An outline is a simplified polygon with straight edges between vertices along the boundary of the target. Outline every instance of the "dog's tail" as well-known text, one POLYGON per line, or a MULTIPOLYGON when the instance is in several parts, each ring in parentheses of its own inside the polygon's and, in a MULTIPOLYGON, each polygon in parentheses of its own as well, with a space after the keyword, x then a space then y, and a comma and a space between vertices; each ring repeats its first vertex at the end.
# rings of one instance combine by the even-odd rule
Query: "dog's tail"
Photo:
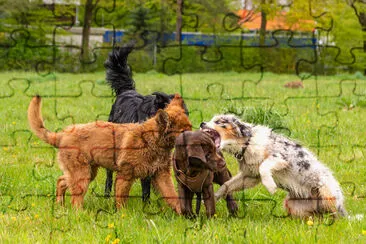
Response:
POLYGON ((107 82, 115 92, 117 96, 118 95, 125 91, 130 90, 135 90, 135 83, 132 77, 132 73, 127 63, 127 59, 130 52, 134 49, 135 43, 133 40, 122 47, 118 47, 114 48, 112 52, 110 52, 108 58, 104 64, 106 71, 106 78, 107 82))
POLYGON ((337 206, 338 215, 339 214, 341 216, 347 216, 348 214, 343 204, 344 203, 340 204, 337 206))
POLYGON ((53 146, 57 147, 57 145, 56 145, 59 140, 58 135, 58 133, 47 130, 44 126, 44 125, 41 113, 41 98, 40 96, 37 96, 33 97, 30 103, 28 110, 28 119, 31 129, 40 139, 53 146))

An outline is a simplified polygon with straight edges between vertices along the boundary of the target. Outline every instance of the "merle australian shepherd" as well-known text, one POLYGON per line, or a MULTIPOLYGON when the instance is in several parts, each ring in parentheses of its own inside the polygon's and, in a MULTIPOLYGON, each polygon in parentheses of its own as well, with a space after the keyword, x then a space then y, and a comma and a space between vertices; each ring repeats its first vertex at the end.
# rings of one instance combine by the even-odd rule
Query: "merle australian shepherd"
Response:
MULTIPOLYGON (((135 82, 132 78, 132 73, 130 68, 127 63, 128 54, 134 49, 134 43, 130 42, 122 47, 116 47, 110 54, 104 65, 106 69, 106 80, 116 94, 116 99, 112 107, 109 117, 109 122, 118 123, 140 123, 155 115, 159 109, 164 109, 174 97, 174 94, 168 94, 161 92, 155 92, 150 95, 140 95, 135 89, 135 82)), ((143 201, 148 201, 150 197, 151 176, 146 178, 141 180, 143 201)), ((105 196, 109 197, 112 188, 113 178, 113 171, 107 169, 107 175, 105 187, 105 196)), ((184 104, 185 111, 188 116, 188 110, 184 104)))

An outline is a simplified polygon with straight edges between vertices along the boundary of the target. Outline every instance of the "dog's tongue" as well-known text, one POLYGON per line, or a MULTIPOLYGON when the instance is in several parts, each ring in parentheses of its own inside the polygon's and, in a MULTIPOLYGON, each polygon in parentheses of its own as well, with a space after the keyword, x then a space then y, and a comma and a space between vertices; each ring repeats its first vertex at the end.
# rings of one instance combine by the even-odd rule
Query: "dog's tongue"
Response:
POLYGON ((205 129, 200 129, 203 131, 209 134, 214 142, 216 147, 217 148, 221 147, 220 146, 221 139, 219 134, 216 130, 209 128, 203 128, 205 129))

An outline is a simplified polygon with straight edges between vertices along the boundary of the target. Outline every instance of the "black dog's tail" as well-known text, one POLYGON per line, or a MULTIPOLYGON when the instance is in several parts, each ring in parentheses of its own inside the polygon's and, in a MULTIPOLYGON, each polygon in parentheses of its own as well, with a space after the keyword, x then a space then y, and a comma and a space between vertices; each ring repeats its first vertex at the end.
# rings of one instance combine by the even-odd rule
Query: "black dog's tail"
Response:
POLYGON ((110 52, 108 58, 104 64, 106 71, 106 79, 108 83, 111 87, 116 93, 118 95, 125 91, 130 90, 135 90, 135 83, 132 77, 132 73, 127 63, 127 59, 130 52, 134 49, 135 43, 133 41, 121 47, 117 47, 110 52))

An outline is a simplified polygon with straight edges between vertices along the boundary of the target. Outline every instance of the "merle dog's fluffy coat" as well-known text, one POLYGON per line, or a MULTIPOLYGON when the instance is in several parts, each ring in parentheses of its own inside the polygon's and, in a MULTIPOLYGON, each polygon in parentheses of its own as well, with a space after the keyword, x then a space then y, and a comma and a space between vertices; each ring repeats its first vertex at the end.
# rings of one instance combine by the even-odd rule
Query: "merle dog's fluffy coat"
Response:
MULTIPOLYGON (((106 79, 107 81, 115 92, 117 97, 112 107, 109 117, 109 122, 118 123, 140 123, 155 115, 159 109, 164 109, 174 97, 174 94, 170 95, 160 92, 155 92, 150 95, 145 96, 138 93, 135 89, 135 83, 133 79, 131 70, 127 63, 128 54, 134 49, 134 43, 131 42, 122 47, 118 47, 108 54, 109 56, 105 63, 106 73, 106 79)), ((151 177, 146 178, 141 180, 143 199, 145 201, 149 199, 150 193, 151 177)), ((113 179, 113 173, 111 170, 107 170, 107 175, 105 189, 105 195, 109 196, 111 191, 113 179)), ((186 114, 189 114, 185 105, 184 105, 186 114)))
POLYGON ((289 193, 284 203, 285 207, 289 214, 293 216, 304 217, 310 216, 315 214, 330 213, 341 215, 346 215, 343 200, 343 194, 340 186, 330 170, 324 165, 307 149, 295 142, 281 135, 274 133, 270 128, 259 125, 254 125, 240 121, 238 118, 232 115, 217 115, 209 122, 201 124, 201 128, 210 128, 216 130, 220 135, 221 139, 220 148, 230 153, 234 154, 238 161, 240 170, 238 174, 228 181, 216 192, 215 196, 218 199, 234 191, 253 187, 261 181, 269 192, 273 194, 277 188, 281 188, 289 193))

